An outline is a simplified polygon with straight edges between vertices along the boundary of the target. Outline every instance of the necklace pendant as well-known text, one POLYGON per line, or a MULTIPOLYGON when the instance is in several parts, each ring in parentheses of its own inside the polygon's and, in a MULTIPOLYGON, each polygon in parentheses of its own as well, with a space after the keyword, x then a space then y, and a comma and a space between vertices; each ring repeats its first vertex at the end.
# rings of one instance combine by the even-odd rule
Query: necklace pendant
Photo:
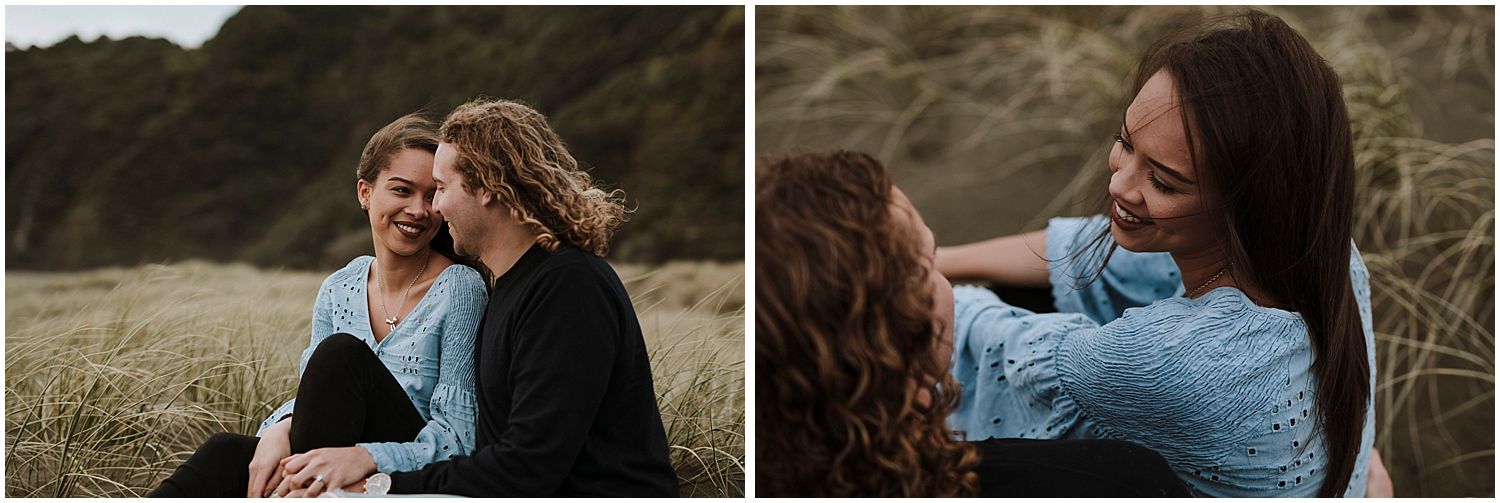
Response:
POLYGON ((393 329, 394 329, 398 321, 398 317, 389 317, 384 320, 385 323, 393 329))

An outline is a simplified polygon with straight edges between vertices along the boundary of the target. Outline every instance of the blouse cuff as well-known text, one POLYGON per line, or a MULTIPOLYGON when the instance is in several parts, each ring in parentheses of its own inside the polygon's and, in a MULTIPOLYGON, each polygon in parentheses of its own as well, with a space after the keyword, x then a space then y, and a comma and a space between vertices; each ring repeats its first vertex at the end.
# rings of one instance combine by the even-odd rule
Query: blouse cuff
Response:
POLYGON ((971 441, 993 438, 1060 438, 1081 421, 1081 410, 1064 391, 1056 367, 1056 351, 1060 342, 1072 332, 1096 326, 1079 314, 1037 314, 1007 304, 992 292, 982 288, 962 287, 955 289, 956 319, 955 331, 954 374, 961 387, 960 407, 950 418, 952 427, 965 432, 971 441))
POLYGON ((375 463, 377 472, 389 473, 419 469, 427 464, 419 462, 409 451, 414 446, 408 443, 358 443, 357 446, 365 448, 370 454, 375 463))
POLYGON ((295 404, 295 398, 285 403, 272 412, 261 424, 256 434, 257 437, 262 435, 266 429, 279 422, 285 417, 292 414, 295 404))

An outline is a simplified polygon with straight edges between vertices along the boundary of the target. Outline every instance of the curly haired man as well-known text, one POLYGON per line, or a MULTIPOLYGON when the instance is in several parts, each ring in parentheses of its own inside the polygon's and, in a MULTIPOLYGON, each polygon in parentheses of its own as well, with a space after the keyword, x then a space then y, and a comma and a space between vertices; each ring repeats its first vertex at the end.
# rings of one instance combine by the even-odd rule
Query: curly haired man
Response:
POLYGON ((476 451, 414 471, 375 475, 348 489, 373 493, 442 493, 478 497, 525 496, 678 496, 678 479, 668 459, 668 449, 641 329, 624 285, 604 258, 610 236, 626 217, 622 193, 601 191, 577 163, 541 113, 515 101, 479 99, 456 108, 441 125, 433 173, 437 189, 432 206, 447 220, 458 253, 477 256, 496 278, 475 345, 476 451))

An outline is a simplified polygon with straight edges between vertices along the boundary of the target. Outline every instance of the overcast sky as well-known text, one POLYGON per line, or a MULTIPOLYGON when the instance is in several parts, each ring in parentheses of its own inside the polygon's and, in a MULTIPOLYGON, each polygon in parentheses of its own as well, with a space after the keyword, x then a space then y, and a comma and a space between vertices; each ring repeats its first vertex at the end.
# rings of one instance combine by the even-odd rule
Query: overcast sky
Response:
POLYGON ((5 40, 19 47, 29 47, 34 45, 49 46, 74 34, 86 41, 91 41, 103 34, 115 39, 138 35, 167 39, 186 47, 198 47, 215 34, 226 19, 239 10, 240 6, 5 6, 5 40))

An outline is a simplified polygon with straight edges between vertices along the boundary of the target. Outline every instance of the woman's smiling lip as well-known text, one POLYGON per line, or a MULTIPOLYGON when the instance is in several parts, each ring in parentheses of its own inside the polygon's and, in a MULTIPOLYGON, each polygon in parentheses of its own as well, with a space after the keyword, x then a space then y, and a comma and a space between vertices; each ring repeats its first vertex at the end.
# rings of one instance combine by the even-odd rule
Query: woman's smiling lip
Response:
POLYGON ((402 235, 410 239, 418 239, 426 229, 426 226, 407 222, 396 222, 394 225, 402 235))
POLYGON ((1111 220, 1118 226, 1124 230, 1131 231, 1143 228, 1154 224, 1151 220, 1139 217, 1127 210, 1116 200, 1112 204, 1111 220))

